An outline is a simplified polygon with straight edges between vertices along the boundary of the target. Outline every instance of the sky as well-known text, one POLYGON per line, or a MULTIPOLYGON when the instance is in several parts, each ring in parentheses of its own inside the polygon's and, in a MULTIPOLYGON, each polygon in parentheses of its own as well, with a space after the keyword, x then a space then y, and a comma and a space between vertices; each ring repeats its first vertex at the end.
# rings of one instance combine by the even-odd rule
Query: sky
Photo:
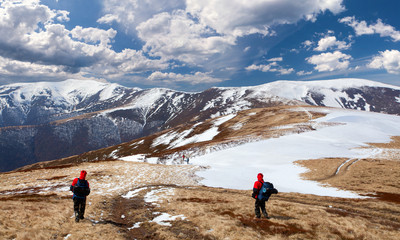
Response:
POLYGON ((257 85, 279 80, 299 80, 303 81, 342 78, 362 78, 400 86, 400 1, 396 0, 230 0, 43 0, 1 0, 0 5, 0 85, 19 82, 60 81, 68 79, 97 80, 120 84, 124 86, 145 88, 162 87, 185 91, 201 91, 214 86, 229 87, 257 85))

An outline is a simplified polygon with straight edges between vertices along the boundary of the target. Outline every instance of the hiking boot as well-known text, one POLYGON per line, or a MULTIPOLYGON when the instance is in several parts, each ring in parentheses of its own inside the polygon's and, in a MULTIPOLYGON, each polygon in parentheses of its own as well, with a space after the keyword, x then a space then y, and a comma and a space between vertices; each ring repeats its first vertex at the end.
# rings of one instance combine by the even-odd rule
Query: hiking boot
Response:
POLYGON ((79 222, 79 218, 78 215, 75 219, 75 222, 79 222))
POLYGON ((265 211, 263 212, 263 216, 267 219, 269 219, 268 213, 265 211))

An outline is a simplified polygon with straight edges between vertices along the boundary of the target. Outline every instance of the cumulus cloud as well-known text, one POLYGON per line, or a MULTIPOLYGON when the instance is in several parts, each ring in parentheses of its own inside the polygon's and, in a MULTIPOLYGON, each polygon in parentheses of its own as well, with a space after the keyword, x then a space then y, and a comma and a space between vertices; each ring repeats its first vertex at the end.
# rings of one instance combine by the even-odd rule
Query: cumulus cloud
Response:
POLYGON ((320 13, 328 10, 336 14, 344 10, 342 4, 342 0, 303 0, 299 1, 285 0, 276 1, 262 0, 242 1, 244 0, 221 0, 217 1, 213 0, 204 0, 200 1, 194 0, 187 0, 187 11, 199 18, 200 22, 214 29, 220 34, 231 35, 238 37, 250 34, 259 33, 265 35, 269 34, 269 28, 274 25, 281 24, 288 24, 295 23, 302 19, 306 19, 310 20, 320 13))
POLYGON ((103 0, 103 8, 104 16, 97 20, 100 23, 108 23, 117 22, 122 28, 126 32, 130 34, 137 35, 136 27, 143 22, 145 22, 150 19, 154 16, 161 13, 171 13, 176 10, 183 9, 185 8, 185 0, 148 0, 144 1, 140 0, 103 0))
POLYGON ((214 54, 223 52, 228 46, 234 44, 235 39, 224 37, 217 35, 208 27, 193 20, 185 11, 180 10, 173 13, 174 14, 164 13, 160 13, 147 21, 140 24, 137 28, 140 39, 145 40, 144 50, 154 56, 158 56, 168 60, 173 59, 177 59, 181 61, 193 64, 199 64, 210 56, 214 54))
POLYGON ((104 0, 104 16, 97 21, 107 23, 114 21, 120 24, 126 32, 138 36, 144 43, 143 50, 153 55, 167 60, 175 59, 192 64, 200 64, 207 61, 212 55, 224 53, 231 46, 236 44, 237 38, 252 34, 273 35, 272 27, 281 24, 291 24, 303 19, 309 20, 322 12, 330 11, 336 14, 344 10, 341 0, 301 0, 297 1, 285 0, 278 1, 262 0, 243 1, 239 0, 221 0, 217 1, 211 0, 196 1, 192 0, 149 0, 145 1, 131 0, 104 0))
MULTIPOLYGON (((69 20, 67 11, 53 10, 37 1, 33 0, 29 1, 17 1, 7 0, 0 3, 0 55, 4 62, 13 63, 22 70, 31 67, 33 73, 39 73, 41 66, 43 74, 58 72, 66 72, 66 74, 74 74, 84 71, 88 74, 96 74, 98 68, 104 73, 109 72, 125 70, 127 74, 132 73, 163 68, 169 66, 159 60, 154 60, 146 58, 142 51, 129 50, 118 53, 111 49, 111 43, 117 32, 113 29, 104 30, 96 28, 85 28, 78 26, 69 31, 62 23, 69 20), (3 60, 8 58, 8 62, 3 60)), ((7 74, 13 74, 10 70, 7 74)), ((14 74, 19 73, 16 70, 14 74)))
POLYGON ((383 52, 382 52, 377 56, 375 56, 371 62, 367 65, 369 68, 380 69, 385 69, 388 73, 395 74, 400 74, 400 51, 396 50, 387 50, 383 52))
POLYGON ((318 55, 314 55, 306 59, 309 63, 315 65, 314 69, 320 72, 339 70, 343 70, 348 69, 350 62, 351 56, 343 53, 339 51, 336 51, 332 53, 322 53, 318 55))
POLYGON ((149 81, 154 82, 172 83, 173 82, 184 82, 192 84, 192 85, 202 83, 215 83, 220 82, 223 80, 221 79, 212 77, 209 73, 197 72, 193 74, 179 74, 171 72, 167 73, 165 73, 157 71, 151 74, 148 78, 149 81))
MULTIPOLYGON (((69 21, 69 12, 60 10, 51 9, 39 0, 2 0, 0 4, 0 53, 4 74, 10 75, 25 72, 30 68, 37 74, 66 76, 77 75, 114 78, 151 71, 159 72, 148 79, 153 79, 172 64, 184 65, 187 63, 202 67, 215 55, 223 59, 222 55, 238 42, 238 38, 253 34, 260 34, 266 36, 274 34, 273 28, 281 24, 292 24, 304 19, 312 21, 317 15, 329 10, 335 14, 343 11, 342 0, 301 0, 297 1, 285 0, 278 1, 264 0, 243 1, 213 0, 196 1, 192 0, 104 0, 102 15, 97 22, 101 24, 113 24, 113 28, 105 29, 78 26, 71 28, 66 27, 65 22, 69 21), (143 41, 143 49, 126 49, 120 52, 115 52, 112 46, 118 31, 122 30, 143 41), (14 63, 14 71, 10 70, 14 63)), ((221 79, 211 78, 211 73, 198 73, 190 75, 171 75, 168 79, 179 79, 183 82, 187 79, 192 79, 192 82, 215 82, 221 79)), ((268 62, 269 71, 281 74, 289 74, 295 71, 291 68, 286 68, 279 66, 280 59, 273 59, 268 62)))
POLYGON ((83 28, 80 26, 78 26, 73 29, 72 29, 70 33, 72 37, 78 39, 78 40, 82 40, 86 43, 105 45, 109 45, 112 39, 116 36, 117 32, 113 29, 104 30, 95 28, 83 28))
POLYGON ((346 17, 339 20, 339 22, 346 24, 349 26, 353 28, 357 36, 365 35, 378 34, 382 37, 391 37, 394 42, 400 41, 400 31, 397 31, 393 26, 386 24, 383 23, 381 19, 378 19, 376 23, 368 25, 366 21, 360 21, 356 20, 354 16, 350 17, 346 17))
POLYGON ((326 51, 330 49, 334 49, 343 50, 347 49, 351 47, 351 44, 346 44, 346 42, 342 41, 338 41, 335 36, 327 36, 319 40, 318 45, 314 50, 317 51, 326 51))

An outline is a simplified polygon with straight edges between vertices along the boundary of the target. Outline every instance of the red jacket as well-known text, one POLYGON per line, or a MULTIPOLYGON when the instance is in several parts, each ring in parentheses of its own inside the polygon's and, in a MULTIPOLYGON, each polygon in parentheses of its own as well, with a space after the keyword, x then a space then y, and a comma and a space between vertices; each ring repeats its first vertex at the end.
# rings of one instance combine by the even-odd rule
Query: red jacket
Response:
MULTIPOLYGON (((74 187, 78 182, 78 178, 75 178, 72 183, 70 187, 70 191, 74 192, 74 187)), ((84 170, 82 170, 80 174, 80 175, 79 179, 84 180, 85 180, 85 179, 87 172, 84 170)), ((79 196, 74 193, 72 197, 73 199, 78 198, 87 198, 85 197, 79 196)), ((89 183, 90 182, 86 181, 87 183, 87 187, 89 188, 89 192, 90 194, 90 190, 89 183)))
MULTIPOLYGON (((80 175, 79 179, 84 180, 85 180, 87 173, 86 171, 82 170, 80 174, 80 175)), ((72 183, 71 185, 74 186, 77 184, 78 180, 78 178, 75 178, 72 183)), ((89 182, 86 183, 88 183, 88 187, 90 187, 89 184, 89 182)))
POLYGON ((257 200, 258 193, 261 188, 263 183, 264 183, 263 176, 262 172, 261 174, 260 172, 257 176, 257 180, 258 179, 254 184, 253 189, 254 196, 257 200))

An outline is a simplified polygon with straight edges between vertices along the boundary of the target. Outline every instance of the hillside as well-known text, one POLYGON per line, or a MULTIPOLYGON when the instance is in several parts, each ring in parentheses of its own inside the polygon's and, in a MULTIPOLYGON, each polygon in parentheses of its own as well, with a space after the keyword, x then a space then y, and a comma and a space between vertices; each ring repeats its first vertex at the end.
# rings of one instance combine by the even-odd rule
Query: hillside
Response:
POLYGON ((400 168, 398 154, 400 148, 398 140, 400 133, 397 116, 329 108, 302 106, 288 106, 248 110, 194 124, 185 124, 134 141, 60 160, 40 163, 12 172, 0 174, 1 225, 0 234, 7 239, 225 239, 396 239, 400 228, 399 176, 400 168), (68 186, 81 169, 86 169, 93 193, 89 196, 86 219, 78 224, 74 222, 68 186), (272 181, 281 193, 272 197, 266 207, 272 219, 255 219, 250 189, 259 171, 264 172, 266 180, 272 181), (183 163, 181 153, 190 156, 190 164, 183 163))
POLYGON ((251 87, 212 88, 198 93, 181 92, 168 89, 147 89, 127 88, 120 85, 90 81, 69 80, 57 83, 13 84, 0 87, 0 148, 0 171, 6 171, 37 162, 62 158, 126 142, 186 123, 194 123, 244 110, 265 107, 305 104, 353 109, 394 114, 400 114, 400 88, 393 86, 361 79, 335 79, 337 80, 304 82, 290 81, 279 81, 251 87))

